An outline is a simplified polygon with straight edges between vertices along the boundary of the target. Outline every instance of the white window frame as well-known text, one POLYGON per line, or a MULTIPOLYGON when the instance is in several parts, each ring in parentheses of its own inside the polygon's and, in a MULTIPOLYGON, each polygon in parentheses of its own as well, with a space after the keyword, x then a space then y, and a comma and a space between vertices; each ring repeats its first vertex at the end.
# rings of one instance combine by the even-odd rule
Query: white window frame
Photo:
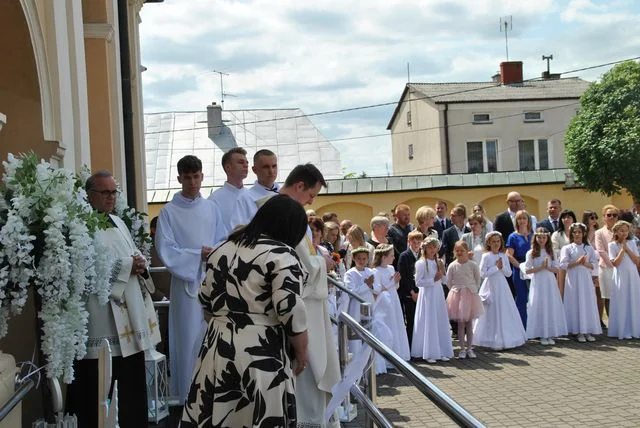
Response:
POLYGON ((547 145, 547 167, 543 170, 548 170, 553 168, 552 155, 552 140, 548 138, 522 138, 518 139, 518 158, 517 156, 518 164, 518 170, 525 171, 520 164, 520 143, 526 141, 533 141, 534 155, 534 170, 536 171, 541 170, 540 165, 540 159, 539 144, 542 140, 546 141, 547 145))
POLYGON ((523 114, 523 119, 524 123, 537 123, 544 122, 544 120, 542 117, 542 113, 539 111, 525 111, 523 114), (536 118, 527 118, 528 113, 529 115, 533 114, 537 114, 539 116, 536 118))
POLYGON ((466 143, 465 149, 467 169, 467 173, 479 173, 496 172, 500 171, 499 140, 498 138, 487 138, 483 139, 468 140, 466 143), (468 147, 469 143, 477 143, 482 142, 483 167, 482 171, 476 172, 469 172, 469 151, 468 147), (496 171, 489 171, 487 145, 489 141, 495 142, 496 171))
POLYGON ((491 114, 487 112, 474 112, 476 113, 472 113, 472 123, 475 124, 489 124, 493 123, 491 116, 491 114), (486 115, 488 119, 483 119, 479 118, 479 116, 483 116, 486 115))

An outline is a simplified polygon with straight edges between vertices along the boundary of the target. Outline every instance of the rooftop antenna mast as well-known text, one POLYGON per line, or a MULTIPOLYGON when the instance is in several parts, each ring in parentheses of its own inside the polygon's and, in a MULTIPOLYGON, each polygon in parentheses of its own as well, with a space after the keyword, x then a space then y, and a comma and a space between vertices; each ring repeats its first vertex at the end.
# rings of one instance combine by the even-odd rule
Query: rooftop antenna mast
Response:
POLYGON ((506 58, 507 62, 509 60, 508 47, 508 32, 513 30, 512 29, 512 17, 511 15, 504 17, 500 17, 500 31, 505 33, 505 40, 506 58))
POLYGON ((220 84, 221 104, 221 108, 224 109, 224 100, 225 96, 235 96, 227 92, 226 94, 224 91, 223 80, 223 76, 229 76, 229 73, 224 72, 216 70, 213 70, 213 72, 219 74, 220 78, 220 84))

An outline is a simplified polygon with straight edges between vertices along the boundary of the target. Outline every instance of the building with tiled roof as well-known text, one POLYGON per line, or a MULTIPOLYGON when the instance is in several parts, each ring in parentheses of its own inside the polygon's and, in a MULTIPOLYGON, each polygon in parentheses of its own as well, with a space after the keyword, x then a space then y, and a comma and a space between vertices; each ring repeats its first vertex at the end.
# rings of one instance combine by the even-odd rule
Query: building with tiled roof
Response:
MULTIPOLYGON (((152 203, 169 201, 175 192, 179 191, 180 185, 177 180, 177 161, 189 153, 202 159, 204 176, 202 194, 207 196, 227 179, 221 164, 222 154, 234 147, 243 147, 246 151, 251 166, 254 153, 262 149, 269 149, 277 155, 279 172, 278 181, 283 181, 296 164, 311 162, 316 165, 327 179, 343 178, 340 153, 322 134, 303 112, 298 108, 286 109, 223 110, 219 105, 212 104, 204 111, 154 113, 145 114, 145 141, 148 201, 152 203)), ((251 185, 255 180, 255 175, 250 171, 244 185, 251 185)))
POLYGON ((541 170, 566 168, 564 152, 564 135, 568 125, 579 109, 580 97, 590 83, 578 78, 560 78, 556 75, 548 75, 540 80, 522 81, 522 62, 506 62, 501 64, 501 73, 491 82, 431 83, 407 83, 387 128, 391 131, 394 175, 470 173, 541 170))

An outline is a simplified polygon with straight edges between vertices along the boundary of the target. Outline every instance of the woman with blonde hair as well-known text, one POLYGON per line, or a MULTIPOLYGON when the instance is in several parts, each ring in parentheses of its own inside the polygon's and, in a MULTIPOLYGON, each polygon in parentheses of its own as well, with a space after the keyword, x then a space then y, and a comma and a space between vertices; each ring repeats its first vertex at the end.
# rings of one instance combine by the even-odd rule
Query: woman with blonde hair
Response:
POLYGON ((325 229, 323 246, 331 253, 336 252, 340 249, 340 229, 338 224, 332 221, 328 221, 324 223, 325 229))
POLYGON ((516 213, 515 217, 516 227, 514 232, 509 235, 506 242, 506 253, 512 268, 513 281, 516 294, 515 298, 517 307, 524 327, 526 329, 527 314, 528 292, 529 285, 523 274, 521 277, 520 265, 525 262, 527 253, 531 248, 532 234, 531 219, 527 211, 521 210, 516 213))
MULTIPOLYGON (((598 283, 604 308, 599 313, 602 321, 605 309, 609 317, 609 301, 613 284, 613 276, 614 266, 609 258, 608 245, 613 239, 613 233, 612 229, 615 223, 618 221, 620 212, 616 206, 608 204, 602 208, 602 215, 604 223, 602 227, 595 232, 595 250, 599 256, 598 271, 598 283)), ((601 320, 601 326, 605 325, 601 320)))
POLYGON ((363 229, 356 224, 355 224, 349 228, 346 235, 346 240, 348 243, 344 260, 346 270, 353 267, 353 259, 352 250, 359 248, 367 248, 369 251, 369 256, 367 266, 372 266, 373 262, 374 254, 375 249, 373 245, 366 241, 365 235, 363 229))
POLYGON ((415 220, 417 225, 416 228, 423 233, 424 238, 431 237, 438 238, 438 233, 434 226, 436 214, 436 211, 432 208, 428 206, 421 206, 416 212, 415 216, 415 220))

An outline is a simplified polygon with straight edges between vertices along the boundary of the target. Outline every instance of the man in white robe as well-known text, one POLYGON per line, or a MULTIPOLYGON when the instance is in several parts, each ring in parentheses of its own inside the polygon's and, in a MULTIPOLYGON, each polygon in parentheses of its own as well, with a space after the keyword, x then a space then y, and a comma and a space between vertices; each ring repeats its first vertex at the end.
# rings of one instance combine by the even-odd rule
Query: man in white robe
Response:
POLYGON ((221 238, 226 239, 232 230, 232 220, 235 215, 234 209, 237 199, 248 190, 243 186, 243 180, 248 176, 248 162, 246 156, 246 150, 236 146, 224 154, 221 162, 227 178, 223 186, 211 194, 208 199, 214 201, 218 206, 220 210, 221 216, 220 220, 224 234, 221 238))
POLYGON ((257 211, 258 207, 256 201, 266 197, 270 197, 279 192, 280 187, 276 182, 278 172, 277 165, 277 158, 274 152, 267 149, 257 151, 253 158, 253 162, 252 171, 256 174, 257 179, 254 185, 247 191, 241 194, 236 201, 233 216, 231 223, 232 229, 237 226, 248 224, 257 211))
POLYGON ((97 238, 107 251, 104 255, 113 263, 110 275, 111 292, 107 304, 101 303, 95 295, 88 297, 86 307, 89 314, 88 327, 87 353, 83 360, 74 362, 75 379, 67 389, 66 412, 78 416, 78 426, 87 427, 98 426, 98 353, 104 338, 109 342, 112 354, 112 387, 114 381, 118 381, 118 419, 121 428, 147 426, 147 401, 144 351, 153 349, 160 340, 158 324, 150 294, 153 290, 147 290, 144 283, 139 280, 138 275, 148 277, 146 261, 134 244, 129 230, 122 220, 110 214, 114 209, 118 187, 110 172, 102 170, 97 172, 87 180, 86 187, 89 202, 94 209, 107 215, 111 227, 97 232, 97 238))
POLYGON ((183 403, 189 391, 193 371, 206 327, 203 309, 197 298, 199 289, 205 275, 205 260, 214 247, 220 240, 222 232, 220 224, 220 211, 215 203, 202 197, 200 193, 200 189, 203 177, 201 161, 196 156, 189 155, 182 158, 178 163, 178 179, 183 189, 160 211, 155 240, 156 249, 160 258, 171 274, 171 281, 169 315, 169 357, 171 374, 170 383, 171 393, 183 403))
MULTIPOLYGON (((341 380, 337 348, 333 336, 329 317, 327 271, 335 264, 329 255, 324 256, 316 251, 312 243, 310 227, 301 242, 296 246, 295 250, 308 275, 301 293, 307 312, 309 344, 309 366, 296 378, 296 402, 298 421, 298 427, 339 427, 339 420, 334 416, 328 425, 324 423, 324 411, 331 398, 331 388, 341 380)), ((291 171, 279 193, 287 195, 304 206, 312 203, 321 189, 326 183, 320 171, 313 165, 309 163, 297 166, 291 171)), ((259 208, 271 196, 267 196, 255 202, 259 208)))

